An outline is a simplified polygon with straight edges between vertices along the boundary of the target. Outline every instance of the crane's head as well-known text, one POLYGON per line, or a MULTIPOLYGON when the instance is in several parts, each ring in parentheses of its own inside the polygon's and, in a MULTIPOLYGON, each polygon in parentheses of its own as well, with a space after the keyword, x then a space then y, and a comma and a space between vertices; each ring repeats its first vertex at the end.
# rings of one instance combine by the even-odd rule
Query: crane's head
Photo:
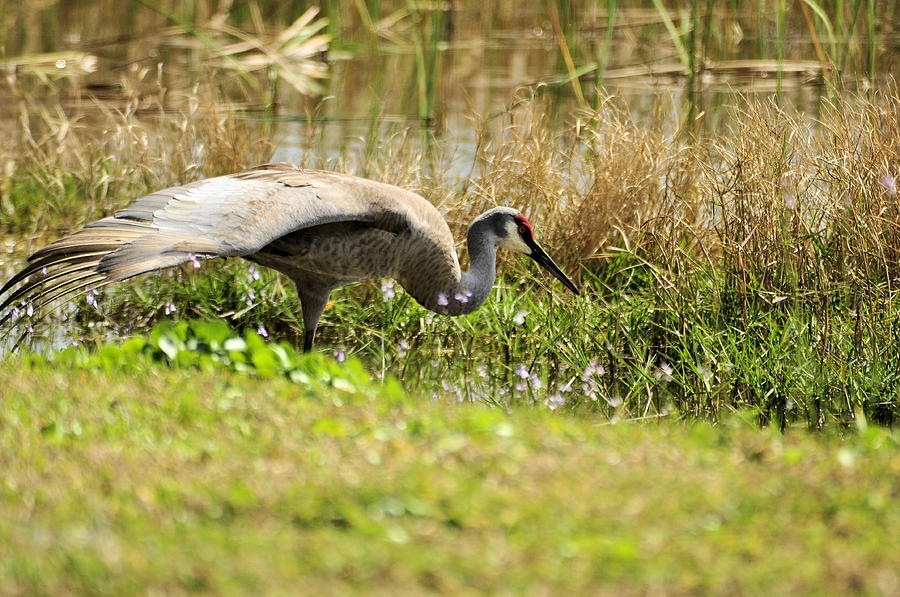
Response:
POLYGON ((570 290, 577 295, 579 291, 575 285, 560 269, 535 240, 531 224, 525 216, 516 210, 508 208, 498 208, 488 213, 494 222, 494 232, 496 236, 496 246, 526 255, 557 278, 570 290))

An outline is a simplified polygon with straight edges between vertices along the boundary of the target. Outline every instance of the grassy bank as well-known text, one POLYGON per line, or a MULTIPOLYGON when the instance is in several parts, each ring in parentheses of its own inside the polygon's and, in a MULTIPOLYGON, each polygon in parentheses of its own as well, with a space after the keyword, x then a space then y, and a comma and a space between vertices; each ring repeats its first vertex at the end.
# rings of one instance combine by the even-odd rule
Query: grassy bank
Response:
MULTIPOLYGON (((324 354, 356 356, 374 377, 395 376, 408 388, 429 395, 503 406, 524 405, 575 410, 604 421, 661 417, 718 420, 738 412, 755 412, 758 424, 815 429, 852 426, 857 417, 875 424, 892 425, 898 413, 898 376, 894 365, 900 357, 895 321, 882 315, 892 306, 859 301, 814 308, 806 302, 759 296, 742 315, 718 272, 698 273, 682 280, 698 284, 688 309, 680 311, 676 296, 660 290, 651 266, 627 254, 605 276, 584 276, 585 296, 574 300, 547 280, 548 291, 533 283, 516 283, 509 277, 502 279, 490 300, 473 315, 444 319, 421 308, 397 286, 363 285, 338 291, 320 326, 319 348, 324 354)), ((101 297, 95 305, 82 304, 79 328, 85 338, 102 338, 108 333, 145 332, 156 321, 224 318, 254 336, 260 331, 294 346, 302 335, 298 301, 290 284, 273 273, 252 270, 238 261, 146 279, 142 284, 101 297)))
MULTIPOLYGON (((763 101, 734 107, 732 131, 712 139, 637 125, 613 99, 564 126, 550 126, 535 97, 480 125, 471 174, 459 180, 445 164, 453 159, 449 147, 418 154, 405 135, 383 138, 379 153, 363 165, 347 156, 326 158, 309 152, 309 165, 361 173, 419 191, 444 210, 458 240, 473 215, 497 204, 513 205, 529 215, 543 244, 586 291, 573 299, 523 261, 503 259, 504 280, 486 305, 472 316, 452 320, 430 315, 387 281, 339 290, 322 323, 319 347, 358 356, 376 377, 393 374, 409 389, 502 405, 529 403, 596 413, 602 421, 663 416, 718 419, 735 411, 755 410, 759 423, 814 428, 851 425, 858 416, 873 424, 894 425, 900 410, 897 274, 900 270, 896 190, 900 152, 900 99, 892 88, 866 97, 845 96, 841 105, 826 106, 816 123, 763 101)), ((19 237, 18 251, 39 247, 33 231, 56 235, 129 202, 133 196, 165 184, 238 168, 243 152, 266 147, 253 124, 217 113, 212 103, 209 110, 169 117, 158 127, 129 114, 115 116, 127 123, 95 145, 88 130, 44 137, 42 154, 20 153, 7 183, 3 227, 19 237), (184 135, 200 138, 213 150, 191 163, 184 135), (108 161, 113 146, 125 148, 108 161), (104 184, 69 183, 101 179, 104 184)), ((65 323, 52 316, 25 341, 40 346, 64 327, 63 340, 102 341, 104 334, 145 333, 161 319, 223 318, 240 330, 264 328, 270 336, 296 343, 300 336, 299 305, 290 283, 270 273, 222 263, 142 279, 83 301, 65 323)), ((30 330, 28 321, 9 333, 30 330)))
POLYGON ((128 3, 121 35, 105 3, 48 3, 44 10, 10 11, 9 48, 60 39, 71 52, 5 57, 0 122, 0 277, 9 280, 29 253, 155 189, 243 169, 288 152, 301 165, 361 175, 417 191, 447 216, 465 266, 464 231, 475 215, 499 204, 519 208, 533 221, 538 239, 584 291, 576 298, 529 262, 502 254, 497 288, 481 309, 463 318, 440 317, 424 310, 390 280, 358 284, 335 292, 321 322, 315 354, 298 354, 300 304, 288 280, 235 259, 189 266, 98 289, 57 310, 16 303, 0 333, 0 595, 262 594, 900 594, 899 536, 900 296, 900 94, 875 69, 890 64, 890 8, 856 1, 818 8, 812 1, 755 14, 722 2, 686 2, 637 11, 615 3, 546 2, 534 10, 495 11, 491 4, 333 1, 321 3, 327 24, 295 3, 222 2, 128 3), (649 92, 631 91, 634 103, 608 96, 599 84, 619 78, 676 99, 647 107, 649 92), (732 95, 732 83, 775 90, 770 101, 732 95), (490 109, 461 128, 455 99, 490 109), (564 58, 549 70, 525 50, 535 44, 564 58), (526 79, 504 109, 484 99, 526 79), (304 99, 327 70, 327 100, 304 99), (797 113, 785 102, 792 93, 811 113, 797 113), (634 65, 661 66, 653 77, 634 65), (725 108, 715 87, 729 87, 725 108), (472 19, 485 36, 469 37, 472 19), (99 57, 107 70, 90 77, 99 57))
POLYGON ((0 410, 0 458, 5 475, 0 490, 0 592, 7 594, 132 594, 150 591, 223 593, 320 591, 347 593, 537 591, 636 594, 658 589, 671 593, 893 593, 899 588, 897 551, 889 547, 900 531, 895 478, 900 472, 896 436, 875 426, 848 435, 763 432, 735 416, 719 424, 599 424, 595 417, 517 406, 504 410, 406 394, 393 383, 374 383, 356 362, 286 354, 282 371, 265 370, 264 348, 231 342, 231 357, 214 342, 207 342, 197 362, 168 365, 166 354, 179 355, 177 333, 168 331, 171 342, 141 340, 85 357, 71 351, 53 359, 12 359, 0 366, 3 406, 0 410), (235 364, 255 357, 249 374, 235 364))

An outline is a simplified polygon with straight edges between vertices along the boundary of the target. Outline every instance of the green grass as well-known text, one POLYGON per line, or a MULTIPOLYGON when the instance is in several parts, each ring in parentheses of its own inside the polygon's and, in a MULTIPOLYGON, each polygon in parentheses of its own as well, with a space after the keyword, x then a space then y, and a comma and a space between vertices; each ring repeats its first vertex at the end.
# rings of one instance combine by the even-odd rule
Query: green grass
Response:
MULTIPOLYGON (((395 376, 405 388, 427 395, 483 402, 490 405, 532 405, 573 410, 606 421, 652 417, 719 419, 737 412, 755 412, 758 424, 815 429, 852 426, 857 418, 890 427, 900 414, 900 377, 895 366, 900 354, 897 320, 885 315, 899 307, 884 298, 832 295, 824 305, 818 295, 799 293, 778 297, 760 292, 736 293, 722 271, 712 270, 683 276, 676 287, 665 289, 652 265, 624 252, 597 276, 584 272, 582 297, 573 297, 550 278, 510 263, 489 300, 474 314, 457 318, 436 316, 417 305, 401 288, 364 284, 335 291, 333 305, 324 313, 316 348, 328 356, 340 351, 360 359, 373 377, 395 376)), ((183 318, 223 319, 254 337, 261 324, 269 335, 297 348, 303 338, 299 303, 291 283, 273 272, 260 270, 257 280, 245 262, 225 261, 146 278, 107 293, 94 308, 83 303, 75 316, 87 344, 101 342, 111 328, 121 334, 146 334, 157 322, 183 318), (167 303, 178 310, 167 314, 167 303)), ((59 324, 53 321, 30 340, 38 343, 59 324)))
POLYGON ((840 435, 761 431, 734 415, 716 427, 706 424, 598 424, 596 417, 513 405, 506 410, 405 393, 393 382, 373 382, 357 361, 286 352, 282 371, 235 367, 242 357, 276 350, 263 343, 230 344, 235 353, 226 359, 221 329, 195 324, 89 354, 71 349, 51 359, 23 356, 0 365, 3 407, 0 411, 0 592, 6 594, 267 593, 416 593, 547 592, 760 594, 889 593, 897 590, 900 558, 891 544, 900 531, 898 436, 875 426, 840 435), (177 349, 162 352, 165 336, 206 357, 183 363, 177 349), (303 370, 303 383, 291 383, 290 372, 303 370))
MULTIPOLYGON (((4 201, 0 206, 0 211, 6 231, 20 235, 43 234, 53 230, 64 229, 64 222, 71 218, 97 219, 103 215, 101 210, 109 205, 99 207, 84 199, 91 194, 91 181, 81 180, 68 174, 52 179, 43 176, 43 172, 27 176, 12 175, 8 180, 9 189, 4 201), (54 192, 48 193, 49 188, 54 192)), ((132 188, 116 188, 124 193, 134 192, 132 188)))
MULTIPOLYGON (((585 291, 577 299, 533 266, 503 256, 498 290, 476 314, 456 319, 433 317, 396 287, 388 301, 376 282, 339 290, 319 329, 318 350, 356 355, 375 379, 393 373, 408 390, 502 406, 528 404, 591 413, 600 421, 661 417, 718 420, 735 412, 755 411, 759 424, 816 429, 851 426, 859 419, 891 427, 900 413, 900 329, 897 322, 900 230, 893 221, 900 145, 884 140, 900 138, 900 100, 894 88, 882 88, 872 98, 844 96, 842 106, 824 105, 815 124, 770 102, 748 100, 729 108, 731 131, 714 137, 670 134, 665 122, 642 126, 612 99, 566 123, 551 124, 544 101, 533 98, 477 123, 474 163, 466 171, 446 142, 425 153, 404 134, 382 137, 364 166, 347 157, 331 157, 312 139, 301 163, 360 173, 422 193, 443 212, 457 240, 475 215, 500 203, 519 208, 537 223, 539 240, 585 291)), ((23 151, 9 179, 0 184, 0 227, 18 238, 16 256, 43 243, 28 236, 70 230, 157 187, 233 170, 269 155, 262 127, 217 110, 220 88, 200 88, 193 97, 203 110, 148 123, 131 114, 109 115, 110 129, 66 127, 69 137, 40 134, 42 152, 23 151), (206 148, 197 162, 192 147, 206 148)), ((263 271, 257 280, 237 261, 153 276, 109 289, 98 305, 63 310, 81 329, 57 317, 27 340, 37 346, 57 346, 76 337, 89 343, 148 330, 162 319, 224 319, 241 331, 263 326, 271 336, 296 345, 302 335, 297 298, 289 282, 263 271)), ((34 130, 52 129, 56 120, 46 117, 33 124, 34 130)), ((13 342, 28 325, 2 330, 13 342)))
MULTIPOLYGON (((763 101, 743 100, 708 115, 731 123, 717 136, 664 120, 636 123, 630 107, 597 96, 594 111, 559 113, 564 104, 524 91, 508 109, 475 119, 472 164, 442 140, 439 45, 467 27, 442 8, 417 8, 398 26, 377 3, 368 6, 370 48, 416 49, 416 71, 409 80, 427 131, 422 149, 380 118, 383 97, 376 102, 362 160, 348 143, 335 155, 312 116, 300 134, 303 165, 353 172, 416 190, 439 207, 459 239, 472 216, 497 204, 514 205, 533 218, 548 249, 585 291, 576 299, 534 268, 505 258, 496 291, 482 308, 465 318, 434 317, 396 287, 362 284, 339 290, 322 321, 316 355, 299 355, 299 302, 286 280, 236 261, 150 276, 103 291, 95 306, 82 299, 25 336, 25 344, 41 351, 0 359, 0 594, 304 593, 723 594, 895 594, 899 592, 898 433, 892 429, 900 412, 899 253, 895 213, 900 105, 894 85, 821 103, 815 121, 763 101)), ((245 107, 272 105, 275 84, 242 91, 220 77, 183 79, 174 61, 153 75, 133 68, 122 76, 122 97, 142 98, 125 106, 98 101, 88 117, 65 101, 70 84, 9 77, 10 105, 0 198, 0 228, 17 243, 14 258, 151 190, 260 163, 272 155, 272 122, 243 117, 245 107)), ((704 26, 722 3, 681 3, 673 44, 689 40, 691 61, 739 43, 704 26)), ((859 1, 848 11, 815 11, 819 26, 836 31, 834 81, 861 70, 859 1)), ((586 65, 567 64, 569 76, 592 67, 577 24, 561 13, 560 48, 586 65)), ((349 34, 357 5, 331 1, 328 13, 338 47, 361 52, 349 34)), ((796 31, 801 12, 776 22, 779 64, 802 56, 796 48, 785 54, 785 31, 796 31)), ((874 2, 867 2, 867 73, 874 82, 876 48, 874 2)), ((764 40, 769 21, 750 27, 729 11, 730 29, 764 40)), ((30 323, 3 332, 12 342, 30 323)))

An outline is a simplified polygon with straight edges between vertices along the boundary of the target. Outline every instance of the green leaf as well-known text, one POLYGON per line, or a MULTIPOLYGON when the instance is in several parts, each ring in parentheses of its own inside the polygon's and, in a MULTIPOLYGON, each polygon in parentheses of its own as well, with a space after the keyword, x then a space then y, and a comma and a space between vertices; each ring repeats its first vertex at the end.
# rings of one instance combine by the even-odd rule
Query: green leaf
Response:
POLYGON ((168 336, 159 336, 156 341, 156 343, 162 351, 169 359, 174 361, 179 351, 179 344, 172 338, 168 336))

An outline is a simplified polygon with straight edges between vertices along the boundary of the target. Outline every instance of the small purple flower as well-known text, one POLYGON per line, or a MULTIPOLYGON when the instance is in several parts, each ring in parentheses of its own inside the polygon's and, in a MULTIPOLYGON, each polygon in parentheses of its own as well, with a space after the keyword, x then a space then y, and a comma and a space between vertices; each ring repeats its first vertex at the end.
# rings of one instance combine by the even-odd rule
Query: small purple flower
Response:
POLYGON ((592 361, 587 367, 584 371, 582 376, 582 380, 586 382, 590 380, 595 376, 603 376, 605 372, 605 368, 596 361, 592 361))
POLYGON ((86 296, 86 301, 89 306, 97 307, 97 303, 96 298, 98 295, 97 291, 92 287, 87 291, 86 296))
POLYGON ((249 277, 251 282, 259 280, 260 276, 255 264, 251 264, 249 268, 249 273, 248 271, 249 277))
POLYGON ((251 304, 253 300, 255 300, 256 296, 254 290, 250 288, 246 297, 245 296, 245 301, 247 304, 251 304))
POLYGON ((558 394, 553 394, 547 398, 545 402, 547 406, 551 411, 555 410, 566 402, 566 398, 558 394))
POLYGON ((666 381, 671 381, 672 379, 673 370, 667 362, 662 362, 652 376, 656 379, 666 381))
POLYGON ((194 269, 199 269, 201 266, 200 262, 197 256, 193 253, 189 253, 188 257, 189 261, 193 264, 194 269))
POLYGON ((165 306, 165 313, 167 316, 177 311, 177 307, 173 304, 171 302, 167 302, 165 306))
POLYGON ((398 348, 397 355, 399 357, 403 357, 410 347, 409 343, 402 338, 398 344, 398 348))
POLYGON ((534 390, 538 390, 542 388, 542 383, 540 379, 537 374, 532 374, 529 379, 531 385, 534 390))
POLYGON ((596 378, 602 376, 605 372, 605 368, 596 361, 592 361, 586 368, 583 373, 581 378, 582 384, 582 391, 592 400, 597 400, 598 387, 598 383, 596 378))
POLYGON ((520 310, 514 315, 513 320, 516 325, 522 326, 525 322, 525 317, 531 312, 523 310, 520 310))
POLYGON ((425 322, 428 326, 429 325, 433 324, 435 314, 433 313, 428 313, 425 318, 425 322))
POLYGON ((888 193, 891 198, 895 197, 897 193, 896 180, 894 177, 888 174, 886 174, 879 179, 880 184, 887 189, 888 193))
POLYGON ((335 358, 337 362, 343 362, 346 360, 346 356, 344 351, 343 349, 339 349, 333 352, 335 358))
POLYGON ((446 381, 442 381, 442 388, 445 393, 450 394, 455 394, 458 401, 460 402, 464 401, 465 397, 463 391, 458 386, 451 384, 446 381))
POLYGON ((530 374, 526 366, 520 363, 516 370, 516 375, 523 379, 528 379, 530 374))
POLYGON ((394 287, 394 282, 391 280, 381 280, 381 290, 383 297, 383 301, 387 301, 394 298, 395 294, 394 287))
POLYGON ((520 382, 515 385, 515 390, 520 393, 525 391, 527 388, 527 384, 523 381, 524 382, 520 382))
POLYGON ((44 266, 41 271, 42 276, 46 276, 48 271, 46 266, 44 266))
POLYGON ((264 326, 265 325, 260 324, 258 327, 257 332, 260 336, 267 338, 269 334, 264 326))
POLYGON ((28 334, 33 334, 34 332, 34 328, 31 323, 27 323, 25 327, 27 335, 28 334))
POLYGON ((440 292, 437 296, 437 304, 440 306, 444 306, 448 305, 448 300, 446 295, 440 292))
POLYGON ((455 293, 454 298, 457 302, 464 304, 468 303, 469 299, 473 296, 472 290, 466 290, 462 292, 455 293))

